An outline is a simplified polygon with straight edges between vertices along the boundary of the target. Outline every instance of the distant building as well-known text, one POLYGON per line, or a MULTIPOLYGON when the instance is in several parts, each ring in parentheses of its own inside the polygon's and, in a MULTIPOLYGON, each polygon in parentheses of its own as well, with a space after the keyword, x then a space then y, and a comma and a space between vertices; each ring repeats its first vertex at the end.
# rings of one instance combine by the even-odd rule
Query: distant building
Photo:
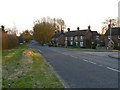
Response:
POLYGON ((74 46, 79 47, 92 48, 93 45, 95 49, 95 46, 97 45, 95 45, 98 40, 99 42, 100 35, 96 32, 98 31, 91 31, 91 27, 89 25, 88 28, 89 29, 81 30, 80 29, 78 26, 77 30, 72 30, 71 32, 69 27, 68 30, 69 31, 65 33, 65 46, 74 46))
MULTIPOLYGON (((119 49, 120 51, 120 27, 113 27, 115 28, 111 28, 111 38, 114 43, 114 49, 119 49)), ((110 35, 110 29, 108 29, 105 34, 105 46, 108 47, 109 47, 110 35)))
POLYGON ((55 32, 55 33, 52 38, 52 41, 51 42, 53 46, 64 46, 65 39, 64 41, 65 35, 63 30, 60 32, 55 32))

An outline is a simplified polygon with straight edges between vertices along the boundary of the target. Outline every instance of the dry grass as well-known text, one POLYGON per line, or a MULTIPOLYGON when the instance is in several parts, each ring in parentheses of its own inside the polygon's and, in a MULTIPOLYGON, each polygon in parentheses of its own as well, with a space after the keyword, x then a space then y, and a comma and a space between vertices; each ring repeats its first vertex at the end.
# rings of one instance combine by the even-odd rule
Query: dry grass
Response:
POLYGON ((62 84, 55 75, 50 67, 44 60, 44 59, 39 53, 32 49, 27 47, 28 46, 24 46, 17 49, 15 49, 3 51, 3 68, 2 66, 3 72, 2 71, 3 77, 3 88, 63 88, 64 86, 62 84))

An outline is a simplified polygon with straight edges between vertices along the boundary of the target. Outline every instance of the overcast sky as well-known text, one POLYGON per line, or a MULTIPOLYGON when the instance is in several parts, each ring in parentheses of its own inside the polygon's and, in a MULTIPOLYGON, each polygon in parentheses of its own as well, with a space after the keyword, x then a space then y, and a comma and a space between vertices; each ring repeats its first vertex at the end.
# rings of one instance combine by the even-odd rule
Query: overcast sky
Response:
POLYGON ((36 19, 40 19, 42 17, 46 17, 48 16, 52 18, 63 18, 63 20, 65 20, 66 25, 72 29, 75 30, 79 25, 80 29, 86 29, 90 24, 92 30, 100 31, 102 24, 102 23, 105 19, 109 17, 114 18, 118 17, 118 1, 120 0, 0 0, 0 25, 5 25, 8 29, 8 27, 11 28, 14 26, 16 26, 17 30, 21 31, 27 29, 32 29, 33 25, 33 23, 36 19))

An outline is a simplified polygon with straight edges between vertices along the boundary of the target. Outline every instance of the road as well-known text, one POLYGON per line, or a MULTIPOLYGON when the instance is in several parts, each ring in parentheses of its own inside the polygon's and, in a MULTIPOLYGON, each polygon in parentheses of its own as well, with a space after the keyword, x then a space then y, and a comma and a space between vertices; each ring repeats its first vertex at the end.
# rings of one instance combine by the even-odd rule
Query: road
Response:
POLYGON ((66 87, 73 88, 118 88, 118 73, 120 72, 118 69, 118 60, 113 58, 108 57, 107 53, 108 54, 113 52, 83 52, 79 50, 73 50, 55 47, 40 46, 36 43, 35 42, 29 45, 34 48, 40 52, 44 57, 48 63, 52 66, 54 70, 63 82, 64 83, 66 87))

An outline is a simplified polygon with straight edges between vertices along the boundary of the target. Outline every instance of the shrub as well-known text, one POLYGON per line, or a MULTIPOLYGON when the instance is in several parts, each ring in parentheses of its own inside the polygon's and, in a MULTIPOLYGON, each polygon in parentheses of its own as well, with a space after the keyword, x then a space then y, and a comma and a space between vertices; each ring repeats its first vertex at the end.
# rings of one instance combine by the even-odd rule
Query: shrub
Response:
POLYGON ((19 42, 17 36, 13 35, 8 35, 8 43, 9 49, 11 49, 18 46, 19 44, 19 42))

